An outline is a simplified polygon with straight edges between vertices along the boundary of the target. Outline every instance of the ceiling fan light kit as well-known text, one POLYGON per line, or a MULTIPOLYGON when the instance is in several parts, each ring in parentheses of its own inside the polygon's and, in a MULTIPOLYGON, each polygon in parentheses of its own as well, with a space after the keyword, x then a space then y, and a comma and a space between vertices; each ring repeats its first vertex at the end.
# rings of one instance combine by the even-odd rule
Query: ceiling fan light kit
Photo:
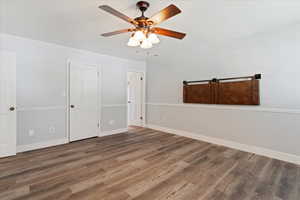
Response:
POLYGON ((147 49, 152 48, 153 45, 148 38, 144 40, 142 41, 144 42, 142 42, 140 47, 144 49, 147 49))
POLYGON ((152 44, 158 44, 160 41, 156 34, 152 33, 150 33, 148 37, 148 38, 152 44))
POLYGON ((155 26, 168 19, 180 13, 182 11, 173 4, 167 7, 156 14, 150 18, 146 17, 144 14, 150 5, 147 1, 140 1, 136 4, 142 13, 140 17, 133 19, 123 14, 109 6, 105 5, 99 6, 99 8, 115 16, 120 18, 134 26, 134 28, 130 29, 125 29, 107 33, 102 34, 102 36, 107 37, 123 33, 133 32, 127 44, 127 45, 131 47, 135 47, 139 46, 145 49, 151 48, 155 44, 159 44, 160 40, 157 35, 161 35, 178 39, 183 39, 186 35, 186 34, 162 28, 156 27, 155 26))
POLYGON ((155 44, 158 44, 160 41, 156 34, 152 33, 145 33, 142 31, 137 31, 131 36, 127 44, 127 45, 131 47, 135 47, 140 46, 142 48, 147 49, 152 47, 154 43, 155 44))
POLYGON ((137 41, 140 42, 141 42, 146 39, 146 36, 143 31, 137 31, 133 34, 132 38, 137 41))
POLYGON ((136 47, 140 45, 140 41, 135 40, 133 37, 131 37, 128 42, 127 45, 131 47, 136 47))

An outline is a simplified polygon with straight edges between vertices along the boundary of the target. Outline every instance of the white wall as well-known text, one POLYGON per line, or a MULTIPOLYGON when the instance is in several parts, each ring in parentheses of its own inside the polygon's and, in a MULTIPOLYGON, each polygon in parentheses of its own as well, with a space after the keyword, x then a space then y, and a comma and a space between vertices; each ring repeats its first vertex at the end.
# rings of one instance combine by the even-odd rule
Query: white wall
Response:
POLYGON ((109 131, 117 129, 127 128, 126 105, 127 105, 126 90, 126 78, 128 70, 137 68, 141 70, 145 70, 145 62, 133 61, 94 53, 70 48, 53 44, 27 39, 5 34, 0 34, 0 49, 10 50, 16 52, 17 56, 17 117, 18 121, 17 140, 17 145, 29 145, 67 138, 66 127, 66 73, 67 59, 83 62, 89 64, 97 64, 101 66, 102 74, 101 80, 102 90, 102 116, 101 123, 102 131, 109 131), (49 133, 49 127, 55 127, 55 133, 49 133), (35 130, 34 136, 29 136, 29 130, 35 130))
MULTIPOLYGON (((300 156, 299 142, 300 138, 300 84, 299 80, 300 68, 300 25, 292 25, 271 32, 259 33, 230 42, 218 48, 207 46, 196 39, 191 46, 170 46, 170 49, 176 49, 178 53, 174 55, 165 55, 148 61, 147 66, 147 102, 147 123, 153 125, 179 130, 249 145, 300 156), (261 106, 256 107, 240 106, 187 105, 182 103, 182 80, 194 80, 251 75, 262 73, 261 88, 261 106)), ((193 38, 186 38, 192 41, 193 38)))

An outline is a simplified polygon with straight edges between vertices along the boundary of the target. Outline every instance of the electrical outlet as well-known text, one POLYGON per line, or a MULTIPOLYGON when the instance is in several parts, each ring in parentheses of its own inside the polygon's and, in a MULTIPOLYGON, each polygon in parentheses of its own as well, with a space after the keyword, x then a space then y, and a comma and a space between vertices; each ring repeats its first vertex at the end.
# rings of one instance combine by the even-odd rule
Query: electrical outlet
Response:
POLYGON ((55 127, 49 127, 49 132, 50 134, 54 134, 55 132, 55 127))
POLYGON ((109 123, 111 125, 112 125, 116 122, 114 120, 110 120, 109 123))
POLYGON ((34 136, 35 132, 33 129, 30 129, 29 132, 29 136, 34 136))

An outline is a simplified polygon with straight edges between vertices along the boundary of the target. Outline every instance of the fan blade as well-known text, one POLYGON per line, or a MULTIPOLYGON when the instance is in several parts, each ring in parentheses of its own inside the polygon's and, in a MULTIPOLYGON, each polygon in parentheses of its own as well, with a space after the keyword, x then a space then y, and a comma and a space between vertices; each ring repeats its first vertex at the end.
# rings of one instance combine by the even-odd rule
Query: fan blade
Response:
POLYGON ((125 21, 130 23, 134 25, 136 24, 135 20, 134 20, 131 18, 125 15, 111 7, 107 5, 102 5, 100 6, 99 7, 99 8, 115 16, 124 20, 125 21))
POLYGON ((101 35, 105 37, 107 37, 119 34, 124 33, 131 32, 134 30, 130 29, 123 29, 121 30, 115 31, 102 34, 101 35))
POLYGON ((152 29, 153 33, 165 36, 172 37, 178 39, 182 39, 187 35, 184 33, 182 33, 166 29, 162 28, 160 28, 156 27, 152 29))
POLYGON ((158 13, 153 16, 149 19, 147 20, 153 22, 153 25, 156 25, 176 15, 182 12, 181 11, 178 7, 174 6, 176 5, 171 4, 171 5, 162 10, 158 13))

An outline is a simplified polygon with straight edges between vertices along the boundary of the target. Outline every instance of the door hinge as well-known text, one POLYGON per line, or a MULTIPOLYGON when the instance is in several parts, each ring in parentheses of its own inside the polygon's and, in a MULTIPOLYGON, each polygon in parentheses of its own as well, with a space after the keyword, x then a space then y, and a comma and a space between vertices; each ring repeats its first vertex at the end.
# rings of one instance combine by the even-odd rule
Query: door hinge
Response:
POLYGON ((97 123, 97 127, 100 128, 100 123, 97 123))

